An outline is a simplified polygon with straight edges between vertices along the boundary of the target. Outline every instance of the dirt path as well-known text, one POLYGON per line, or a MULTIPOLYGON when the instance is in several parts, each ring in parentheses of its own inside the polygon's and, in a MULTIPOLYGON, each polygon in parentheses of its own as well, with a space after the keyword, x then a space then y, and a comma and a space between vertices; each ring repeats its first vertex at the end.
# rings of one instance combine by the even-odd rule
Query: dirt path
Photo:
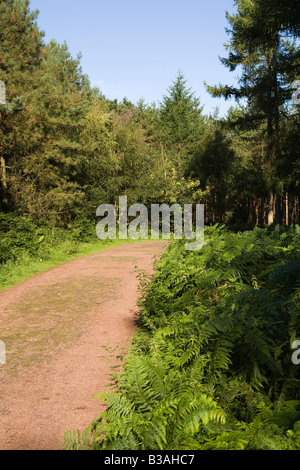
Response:
POLYGON ((166 246, 165 242, 143 242, 116 247, 102 253, 75 260, 37 276, 0 294, 0 339, 6 343, 6 366, 0 365, 0 450, 54 450, 62 448, 65 430, 84 430, 104 409, 102 402, 93 398, 94 394, 106 389, 111 375, 111 366, 117 360, 109 355, 111 350, 117 348, 113 355, 123 354, 129 345, 134 333, 137 310, 138 286, 137 272, 142 270, 151 275, 154 256, 159 256, 166 246))

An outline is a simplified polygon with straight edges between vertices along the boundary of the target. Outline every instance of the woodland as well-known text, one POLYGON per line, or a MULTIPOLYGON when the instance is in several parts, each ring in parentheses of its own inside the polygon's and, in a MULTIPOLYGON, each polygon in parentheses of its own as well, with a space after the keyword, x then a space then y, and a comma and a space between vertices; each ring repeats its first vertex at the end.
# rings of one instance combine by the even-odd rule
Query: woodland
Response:
POLYGON ((6 85, 0 105, 0 265, 1 287, 6 286, 18 266, 51 259, 55 251, 62 250, 65 257, 79 253, 82 245, 95 243, 96 208, 101 204, 118 205, 119 196, 126 195, 129 204, 205 204, 205 245, 200 251, 186 252, 183 240, 172 241, 150 281, 142 278, 139 325, 122 374, 113 377, 116 391, 98 394, 107 404, 107 410, 83 433, 67 431, 64 447, 69 449, 86 448, 96 450, 156 450, 183 449, 206 450, 300 450, 300 226, 300 17, 299 0, 233 0, 234 13, 223 12, 227 35, 226 57, 220 58, 224 67, 239 75, 238 85, 208 83, 205 88, 213 97, 234 98, 235 102, 225 117, 205 113, 200 99, 188 85, 188 78, 179 70, 160 102, 148 104, 142 98, 136 103, 107 99, 99 89, 92 86, 81 65, 81 56, 73 57, 66 43, 46 42, 38 24, 38 12, 31 10, 29 0, 0 0, 0 81, 6 85))

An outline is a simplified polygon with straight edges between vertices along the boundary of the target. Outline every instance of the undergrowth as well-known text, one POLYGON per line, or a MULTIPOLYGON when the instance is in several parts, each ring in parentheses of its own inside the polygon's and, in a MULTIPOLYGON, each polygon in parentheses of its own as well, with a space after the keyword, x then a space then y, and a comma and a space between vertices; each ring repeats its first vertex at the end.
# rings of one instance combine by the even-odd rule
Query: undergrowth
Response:
POLYGON ((106 403, 106 410, 83 433, 66 432, 64 449, 123 450, 244 450, 300 449, 300 366, 292 362, 291 342, 300 337, 300 227, 261 229, 236 233, 223 227, 206 228, 204 247, 199 251, 189 252, 185 250, 184 241, 173 242, 156 268, 155 276, 149 281, 143 279, 139 326, 123 371, 118 378, 115 390, 97 395, 106 403))
POLYGON ((82 220, 75 223, 71 226, 62 228, 49 225, 40 225, 27 217, 18 215, 12 213, 6 214, 1 213, 0 216, 0 292, 37 274, 68 261, 91 254, 98 253, 109 248, 131 242, 131 240, 101 240, 96 237, 96 225, 90 221, 82 220))

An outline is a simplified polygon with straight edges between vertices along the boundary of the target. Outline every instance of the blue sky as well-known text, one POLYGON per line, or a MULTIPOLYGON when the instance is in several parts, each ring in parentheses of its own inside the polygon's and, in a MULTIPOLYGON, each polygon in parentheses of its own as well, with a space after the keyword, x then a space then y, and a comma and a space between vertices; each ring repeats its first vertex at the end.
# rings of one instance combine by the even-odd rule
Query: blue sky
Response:
POLYGON ((226 24, 225 11, 233 12, 233 0, 110 0, 31 0, 30 5, 32 10, 39 9, 38 26, 46 33, 45 40, 54 39, 60 43, 66 42, 74 58, 80 51, 83 55, 81 62, 83 70, 89 77, 92 84, 98 86, 107 98, 122 100, 124 96, 135 103, 142 97, 146 103, 159 102, 176 76, 180 69, 187 80, 187 84, 201 101, 205 113, 209 114, 218 106, 222 116, 235 101, 226 102, 222 99, 213 99, 205 90, 204 81, 211 85, 220 83, 227 84, 235 84, 236 73, 230 73, 220 62, 218 57, 227 55, 224 45, 228 40, 225 30, 226 24))

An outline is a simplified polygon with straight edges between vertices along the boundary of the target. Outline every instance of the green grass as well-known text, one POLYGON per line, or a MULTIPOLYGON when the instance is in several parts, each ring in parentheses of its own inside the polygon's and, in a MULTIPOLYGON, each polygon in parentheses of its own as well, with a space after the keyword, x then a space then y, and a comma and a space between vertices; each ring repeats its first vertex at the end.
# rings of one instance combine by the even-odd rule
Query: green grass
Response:
POLYGON ((0 291, 4 290, 43 272, 72 260, 100 252, 118 246, 146 240, 120 240, 117 235, 116 240, 100 240, 97 236, 95 223, 88 220, 79 220, 66 228, 47 225, 42 225, 26 216, 10 213, 0 213, 0 291))
POLYGON ((144 241, 142 240, 112 240, 102 241, 96 238, 89 241, 83 242, 71 240, 65 240, 57 246, 53 246, 48 248, 46 259, 41 258, 37 259, 26 251, 19 256, 17 260, 10 260, 0 266, 0 292, 24 281, 36 275, 75 259, 102 252, 111 248, 136 242, 144 241))

